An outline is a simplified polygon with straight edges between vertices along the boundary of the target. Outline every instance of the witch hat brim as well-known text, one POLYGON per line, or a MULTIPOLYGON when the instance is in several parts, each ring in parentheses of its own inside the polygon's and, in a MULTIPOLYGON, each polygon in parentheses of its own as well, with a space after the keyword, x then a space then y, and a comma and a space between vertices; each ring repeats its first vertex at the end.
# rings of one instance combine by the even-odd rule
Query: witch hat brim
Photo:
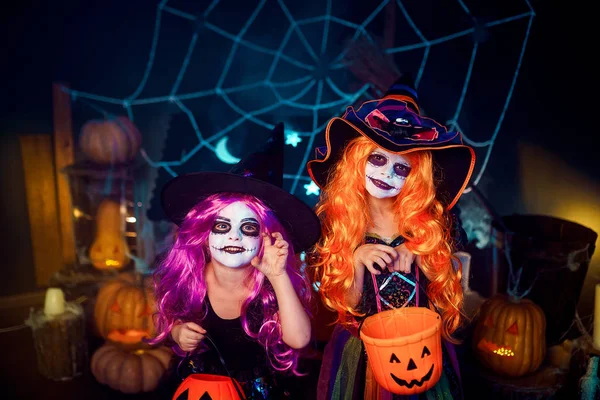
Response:
POLYGON ((431 119, 418 115, 407 101, 389 97, 384 99, 365 102, 356 112, 352 107, 348 107, 344 117, 331 119, 325 131, 326 147, 317 149, 314 159, 308 162, 307 169, 313 181, 322 189, 326 186, 333 167, 339 160, 348 142, 360 136, 364 136, 377 146, 394 153, 401 154, 425 150, 431 151, 434 164, 435 179, 438 184, 438 199, 449 209, 455 205, 470 180, 475 164, 475 154, 472 148, 463 144, 462 137, 459 132, 448 132, 446 128, 431 119), (368 118, 378 112, 380 117, 386 115, 400 116, 410 124, 412 129, 404 129, 402 138, 375 127, 367 122, 368 118), (424 131, 434 133, 435 139, 427 140, 414 138, 424 131), (413 127, 418 123, 421 131, 413 127))
POLYGON ((272 137, 264 148, 249 155, 232 168, 231 172, 200 172, 181 175, 168 182, 163 189, 161 199, 163 208, 166 214, 175 224, 180 225, 190 210, 200 201, 211 195, 219 193, 239 193, 251 195, 263 201, 275 214, 280 223, 284 226, 292 242, 295 252, 301 252, 313 246, 320 236, 320 221, 311 208, 301 200, 277 185, 283 180, 283 147, 283 124, 278 124, 272 132, 272 137))

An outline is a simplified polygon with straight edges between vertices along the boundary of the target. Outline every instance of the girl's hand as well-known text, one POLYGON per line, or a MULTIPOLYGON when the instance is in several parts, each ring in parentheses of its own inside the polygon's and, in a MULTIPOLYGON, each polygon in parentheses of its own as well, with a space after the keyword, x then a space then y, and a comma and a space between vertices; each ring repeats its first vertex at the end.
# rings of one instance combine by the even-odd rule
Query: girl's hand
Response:
POLYGON ((398 254, 398 258, 394 264, 393 270, 398 271, 404 273, 410 273, 412 264, 415 260, 416 256, 411 251, 407 249, 406 245, 404 243, 394 248, 398 254))
POLYGON ((185 323, 174 325, 171 331, 171 335, 173 339, 183 351, 188 352, 194 351, 198 346, 200 342, 205 338, 206 330, 197 324, 190 322, 185 322, 185 323))
POLYGON ((387 269, 391 272, 395 270, 394 268, 399 268, 397 251, 393 248, 389 246, 380 244, 365 244, 358 247, 353 254, 353 260, 355 268, 362 266, 364 266, 372 273, 376 275, 382 274, 380 270, 387 269))
POLYGON ((273 243, 271 237, 266 234, 263 234, 263 250, 264 248, 262 259, 257 256, 252 259, 251 264, 261 272, 269 279, 280 276, 286 273, 286 263, 289 251, 289 243, 283 239, 282 233, 275 232, 270 235, 276 240, 273 243))

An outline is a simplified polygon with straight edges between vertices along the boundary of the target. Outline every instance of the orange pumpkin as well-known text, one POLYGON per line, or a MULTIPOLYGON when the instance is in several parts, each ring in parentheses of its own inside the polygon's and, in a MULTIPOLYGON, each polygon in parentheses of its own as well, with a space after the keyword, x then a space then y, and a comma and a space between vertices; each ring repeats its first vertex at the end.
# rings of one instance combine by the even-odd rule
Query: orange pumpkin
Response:
POLYGON ((245 399, 242 389, 238 382, 230 378, 225 376, 206 374, 190 374, 180 385, 173 396, 172 400, 202 400, 206 399, 219 400, 241 400, 245 399), (240 394, 244 397, 240 398, 240 394), (237 391, 235 385, 237 386, 237 391))
POLYGON ((128 255, 129 250, 123 235, 122 227, 122 215, 119 203, 109 199, 105 199, 101 203, 98 208, 96 216, 96 236, 90 248, 89 254, 92 265, 96 268, 101 270, 112 269, 121 269, 129 263, 130 259, 128 255))
POLYGON ((81 149, 85 155, 93 161, 100 164, 118 164, 125 163, 132 160, 138 152, 141 145, 142 136, 136 126, 127 117, 121 116, 104 120, 92 120, 87 122, 82 128, 79 143, 81 149))
POLYGON ((149 392, 156 389, 162 376, 169 366, 172 354, 171 350, 163 346, 155 348, 146 349, 128 350, 114 344, 106 343, 93 354, 91 362, 91 370, 97 381, 123 393, 130 393, 149 392))
POLYGON ((151 337, 155 334, 152 316, 155 311, 155 303, 150 279, 145 280, 139 275, 123 273, 116 279, 108 282, 101 287, 97 295, 94 313, 95 322, 99 334, 110 341, 138 348, 142 346, 142 338, 151 337))
POLYGON ((410 395, 425 392, 436 384, 442 373, 441 318, 437 313, 426 308, 420 307, 407 307, 380 312, 365 319, 360 331, 360 336, 364 343, 372 373, 377 382, 384 388, 390 392, 402 395, 410 395))
POLYGON ((483 364, 499 374, 512 377, 519 377, 538 369, 545 357, 546 351, 546 342, 545 338, 546 320, 543 310, 531 301, 526 299, 516 299, 500 294, 485 301, 480 308, 480 314, 474 330, 473 339, 474 350, 478 358, 483 364))

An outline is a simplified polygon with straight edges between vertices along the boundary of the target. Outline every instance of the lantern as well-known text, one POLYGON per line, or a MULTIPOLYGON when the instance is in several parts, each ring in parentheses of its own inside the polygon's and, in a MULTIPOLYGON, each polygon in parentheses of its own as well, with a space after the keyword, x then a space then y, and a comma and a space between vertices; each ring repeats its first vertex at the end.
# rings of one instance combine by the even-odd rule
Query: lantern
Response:
POLYGON ((482 304, 479 317, 473 335, 473 342, 474 350, 478 358, 483 364, 499 374, 512 377, 518 377, 534 371, 541 365, 546 353, 545 336, 546 319, 542 309, 531 301, 526 299, 518 299, 504 295, 498 294, 487 300, 482 304))
POLYGON ((94 315, 97 330, 101 336, 112 342, 127 345, 133 348, 143 347, 142 338, 153 336, 155 332, 152 316, 155 310, 153 291, 148 280, 146 283, 140 275, 121 273, 117 279, 108 282, 100 288, 96 300, 94 315))
POLYGON ((125 393, 151 392, 157 388, 161 378, 168 367, 172 356, 171 350, 163 346, 155 348, 141 349, 128 349, 113 343, 107 343, 98 349, 91 358, 91 371, 98 382, 109 386, 113 389, 125 393))
POLYGON ((207 374, 190 374, 180 385, 173 396, 172 400, 241 400, 245 399, 241 386, 235 379, 224 376, 207 374))
POLYGON ((380 386, 392 393, 403 395, 408 395, 422 393, 434 386, 440 378, 442 371, 441 320, 438 314, 426 308, 420 307, 405 307, 397 309, 380 312, 365 319, 360 330, 360 336, 364 343, 373 375, 380 386))
POLYGON ((92 120, 87 122, 82 128, 79 140, 80 147, 84 154, 93 161, 99 164, 120 164, 133 160, 139 150, 141 143, 141 135, 137 128, 128 118, 122 116, 103 120, 92 120))
POLYGON ((90 248, 90 259, 95 268, 102 270, 111 269, 121 269, 129 262, 128 247, 123 235, 123 230, 121 229, 122 217, 119 204, 112 200, 106 199, 101 202, 98 208, 96 216, 96 236, 93 243, 90 248))

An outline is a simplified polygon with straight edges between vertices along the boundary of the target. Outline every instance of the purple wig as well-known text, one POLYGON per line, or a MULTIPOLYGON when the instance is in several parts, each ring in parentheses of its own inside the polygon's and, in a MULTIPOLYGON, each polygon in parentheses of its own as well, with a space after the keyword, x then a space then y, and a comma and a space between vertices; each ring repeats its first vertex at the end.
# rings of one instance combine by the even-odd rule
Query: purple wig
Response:
MULTIPOLYGON (((207 311, 205 302, 207 293, 205 274, 206 266, 210 259, 208 247, 208 237, 215 220, 221 210, 231 204, 239 201, 249 207, 258 217, 261 233, 280 232, 286 241, 290 241, 286 231, 269 208, 254 196, 236 193, 222 193, 209 196, 190 210, 178 231, 174 245, 154 274, 157 310, 155 321, 157 336, 149 343, 154 344, 167 340, 175 321, 195 321, 201 325, 207 311)), ((248 277, 248 286, 253 288, 249 297, 241 306, 241 320, 243 328, 247 335, 258 341, 265 349, 271 366, 278 371, 290 371, 297 375, 298 351, 283 343, 275 293, 268 280, 258 269, 253 268, 248 277), (261 313, 248 313, 250 304, 253 304, 252 310, 263 308, 261 313)), ((311 293, 307 277, 299 272, 299 263, 290 242, 287 265, 288 274, 304 308, 308 314, 311 293)), ((258 256, 263 257, 262 243, 258 256)))

